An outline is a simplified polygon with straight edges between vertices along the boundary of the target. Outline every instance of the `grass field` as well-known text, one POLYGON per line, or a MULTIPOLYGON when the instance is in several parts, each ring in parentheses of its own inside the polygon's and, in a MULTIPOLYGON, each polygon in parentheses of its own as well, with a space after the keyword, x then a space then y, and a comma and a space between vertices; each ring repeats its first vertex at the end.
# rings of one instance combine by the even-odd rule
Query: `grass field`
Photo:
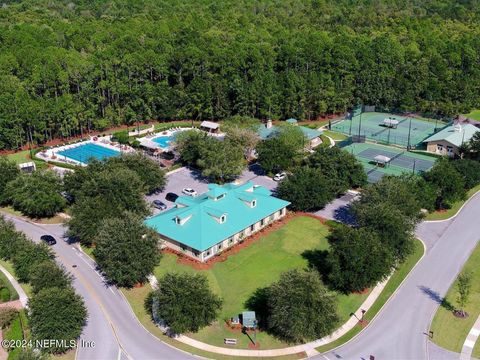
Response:
MULTIPOLYGON (((377 299, 370 309, 366 312, 364 317, 366 321, 371 321, 391 296, 417 263, 420 260, 424 253, 424 248, 422 242, 418 240, 415 243, 415 248, 413 253, 393 274, 377 299)), ((361 327, 357 326, 352 329, 343 336, 335 341, 329 344, 316 348, 317 351, 321 352, 325 352, 335 348, 345 343, 361 332, 361 327)))
POLYGON ((348 138, 348 136, 342 133, 337 132, 328 130, 323 130, 323 134, 330 137, 331 138, 336 141, 340 141, 344 140, 348 138))
POLYGON ((3 272, 0 272, 0 282, 7 290, 8 288, 8 300, 6 298, 5 301, 8 301, 16 300, 19 298, 18 294, 13 286, 3 272))
MULTIPOLYGON (((461 352, 463 344, 470 330, 480 313, 480 281, 477 280, 480 278, 480 243, 471 255, 464 267, 463 271, 471 272, 472 276, 472 285, 469 301, 465 310, 470 316, 464 319, 458 318, 453 315, 452 311, 443 306, 439 307, 433 320, 430 330, 434 332, 434 336, 433 341, 440 346, 455 352, 461 352)), ((449 290, 445 298, 446 302, 454 307, 458 306, 456 301, 458 294, 456 280, 449 290)), ((478 345, 475 350, 477 352, 473 356, 478 358, 480 355, 478 345)))
POLYGON ((464 116, 474 120, 480 121, 480 109, 476 109, 478 110, 473 110, 469 113, 464 115, 464 116))
MULTIPOLYGON (((26 151, 21 151, 14 153, 6 155, 7 158, 13 161, 18 164, 32 161, 29 150, 24 150, 26 151)), ((47 168, 47 164, 43 161, 37 159, 33 159, 34 163, 36 164, 37 170, 39 170, 47 168)))
POLYGON ((52 217, 48 218, 36 218, 36 219, 25 216, 21 213, 21 212, 14 209, 10 206, 2 206, 4 207, 0 207, 0 213, 4 213, 15 216, 20 217, 28 221, 30 221, 43 224, 59 224, 64 223, 65 219, 59 215, 56 215, 52 217))
MULTIPOLYGON (((224 305, 217 322, 195 334, 190 334, 192 338, 222 347, 224 337, 234 337, 238 339, 239 343, 236 348, 247 348, 249 341, 246 336, 228 329, 225 325, 225 320, 246 310, 244 304, 256 289, 267 286, 279 279, 281 273, 294 268, 305 268, 308 264, 307 260, 300 254, 307 250, 324 250, 328 248, 326 237, 329 231, 327 227, 315 219, 304 217, 296 217, 281 228, 263 237, 237 254, 228 258, 226 262, 216 263, 210 270, 200 271, 209 279, 212 289, 224 299, 224 305)), ((350 313, 357 310, 368 294, 353 294, 348 296, 344 295, 338 295, 338 312, 342 323, 348 319, 350 313)), ((162 260, 160 265, 155 271, 155 276, 160 277, 167 272, 183 272, 192 273, 197 272, 192 267, 176 263, 176 256, 167 254, 162 260)), ((263 348, 271 348, 286 347, 285 343, 281 342, 265 333, 261 332, 256 335, 263 348)))
MULTIPOLYGON (((426 218, 424 219, 429 220, 443 220, 448 219, 458 213, 458 212, 463 205, 467 201, 458 201, 454 203, 453 203, 451 208, 447 210, 443 211, 437 211, 427 214, 426 218)), ((467 200, 473 196, 476 192, 480 191, 480 185, 478 185, 467 192, 467 200)))

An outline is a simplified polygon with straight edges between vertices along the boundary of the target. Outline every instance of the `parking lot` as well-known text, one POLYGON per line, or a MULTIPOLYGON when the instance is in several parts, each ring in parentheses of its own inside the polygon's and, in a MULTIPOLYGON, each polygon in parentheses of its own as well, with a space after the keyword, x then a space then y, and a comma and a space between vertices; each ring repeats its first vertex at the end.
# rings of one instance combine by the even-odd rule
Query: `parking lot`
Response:
MULTIPOLYGON (((207 191, 209 182, 208 180, 201 176, 199 171, 183 167, 167 175, 167 185, 162 193, 147 196, 147 202, 150 203, 154 200, 158 199, 165 203, 169 209, 172 207, 174 203, 166 200, 165 195, 170 192, 174 193, 180 196, 183 188, 192 188, 199 194, 207 191)), ((277 183, 267 176, 263 175, 263 171, 258 165, 254 164, 245 170, 238 180, 241 182, 252 181, 254 184, 263 186, 271 190, 276 189, 277 183)), ((158 214, 160 211, 156 209, 152 209, 154 214, 158 214)))

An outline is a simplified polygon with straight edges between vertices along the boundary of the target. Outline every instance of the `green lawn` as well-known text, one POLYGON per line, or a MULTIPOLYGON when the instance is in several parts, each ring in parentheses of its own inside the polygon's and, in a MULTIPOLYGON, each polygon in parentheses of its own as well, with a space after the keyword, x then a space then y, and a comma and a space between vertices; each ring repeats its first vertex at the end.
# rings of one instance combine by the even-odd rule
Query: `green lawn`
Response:
MULTIPOLYGON (((450 209, 443 211, 437 211, 427 214, 426 218, 424 219, 429 220, 444 220, 449 218, 455 215, 460 209, 465 202, 466 201, 458 201, 454 203, 450 209)), ((467 199, 471 198, 476 192, 480 191, 480 185, 478 185, 467 192, 467 199)))
POLYGON ((323 130, 323 134, 330 137, 334 140, 337 141, 341 141, 347 139, 348 137, 347 135, 337 132, 329 130, 323 130))
MULTIPOLYGON (((439 307, 433 320, 430 330, 434 332, 434 336, 433 341, 440 346, 455 352, 461 352, 462 347, 467 335, 480 313, 480 281, 477 280, 480 278, 480 243, 474 251, 465 265, 462 271, 468 271, 472 273, 472 283, 470 300, 465 309, 469 316, 465 319, 461 319, 454 316, 452 311, 443 306, 439 307)), ((455 307, 457 306, 457 283, 454 281, 446 296, 446 302, 455 307)), ((479 349, 478 344, 475 350, 474 357, 479 357, 479 349)))
MULTIPOLYGON (((326 237, 329 232, 328 228, 317 220, 307 217, 297 217, 279 229, 263 237, 224 262, 216 263, 211 269, 200 272, 207 276, 213 290, 224 299, 224 305, 217 322, 195 334, 189 334, 195 339, 219 346, 223 346, 223 338, 228 337, 238 338, 239 343, 236 348, 247 348, 249 341, 247 337, 225 327, 224 320, 241 313, 245 308, 244 303, 253 294, 256 289, 267 286, 279 279, 281 273, 287 270, 295 268, 305 268, 308 264, 307 260, 300 254, 307 250, 324 250, 328 248, 326 237)), ((357 310, 368 294, 353 294, 348 296, 344 295, 338 295, 338 310, 342 323, 348 319, 350 313, 357 310)), ((162 260, 160 266, 155 269, 155 276, 160 277, 167 272, 185 272, 192 273, 197 271, 188 266, 178 264, 174 255, 166 254, 162 260)), ((279 348, 288 345, 260 331, 256 336, 263 348, 279 348)))
MULTIPOLYGON (((364 317, 367 321, 371 321, 383 306, 410 272, 415 265, 421 258, 424 252, 424 248, 422 242, 418 240, 415 243, 415 248, 413 254, 395 271, 375 302, 370 309, 366 312, 364 317)), ((326 345, 316 348, 316 350, 322 353, 335 348, 345 343, 358 334, 361 330, 360 326, 356 326, 339 339, 326 345)))
MULTIPOLYGON (((29 150, 23 150, 25 151, 21 151, 6 155, 7 158, 13 161, 18 164, 32 161, 29 150)), ((47 164, 43 161, 34 158, 33 162, 34 161, 38 170, 44 169, 47 168, 47 164)))
MULTIPOLYGON (((19 298, 18 294, 13 286, 3 272, 0 272, 0 282, 1 286, 8 290, 8 296, 6 296, 3 302, 12 301, 12 300, 16 300, 19 298)), ((2 297, 0 297, 0 302, 2 302, 2 297)), ((4 290, 3 288, 2 291, 4 290)))
POLYGON ((465 116, 472 119, 479 121, 480 121, 480 111, 478 108, 477 110, 473 110, 469 113, 464 115, 465 116))

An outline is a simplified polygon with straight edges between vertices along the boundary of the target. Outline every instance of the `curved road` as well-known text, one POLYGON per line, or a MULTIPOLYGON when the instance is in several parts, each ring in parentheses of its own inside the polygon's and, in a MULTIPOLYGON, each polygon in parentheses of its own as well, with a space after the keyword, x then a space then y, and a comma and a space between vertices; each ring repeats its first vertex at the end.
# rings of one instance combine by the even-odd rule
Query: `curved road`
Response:
POLYGON ((427 248, 426 254, 400 287, 397 292, 385 306, 370 325, 355 338, 351 341, 335 350, 316 357, 318 359, 369 359, 371 355, 376 359, 435 359, 440 358, 438 354, 429 355, 428 334, 431 321, 441 301, 477 244, 480 238, 480 193, 477 193, 464 207, 458 215, 452 220, 441 222, 424 222, 419 225, 416 232, 418 237, 423 240, 427 248))
MULTIPOLYGON (((476 194, 467 204, 455 219, 443 222, 424 222, 418 226, 417 235, 426 243, 427 251, 424 257, 391 299, 368 327, 353 340, 336 350, 316 357, 320 359, 368 359, 373 356, 377 359, 428 359, 428 331, 431 320, 440 302, 480 238, 480 194, 476 194)), ((95 341, 95 347, 80 346, 76 356, 79 359, 192 359, 193 355, 182 352, 157 340, 140 325, 130 308, 116 288, 107 286, 101 276, 95 271, 93 262, 74 247, 60 240, 53 248, 59 260, 75 277, 75 289, 84 297, 89 313, 89 319, 81 338, 84 342, 95 341)), ((62 240, 65 228, 59 225, 37 225, 12 217, 7 217, 15 222, 17 228, 27 234, 36 242, 42 234, 52 234, 62 240)))
POLYGON ((89 314, 87 325, 84 329, 77 352, 77 358, 82 360, 105 359, 170 359, 177 360, 192 359, 193 356, 171 347, 158 340, 145 330, 140 324, 134 315, 129 305, 116 287, 106 285, 103 278, 97 272, 92 260, 72 246, 63 241, 64 227, 60 225, 43 225, 33 224, 11 216, 5 216, 15 223, 17 229, 24 232, 35 241, 39 243, 40 235, 51 234, 57 238, 57 244, 52 247, 59 261, 73 274, 75 279, 74 284, 76 291, 84 298, 89 314), (88 346, 94 342, 95 346, 88 346))

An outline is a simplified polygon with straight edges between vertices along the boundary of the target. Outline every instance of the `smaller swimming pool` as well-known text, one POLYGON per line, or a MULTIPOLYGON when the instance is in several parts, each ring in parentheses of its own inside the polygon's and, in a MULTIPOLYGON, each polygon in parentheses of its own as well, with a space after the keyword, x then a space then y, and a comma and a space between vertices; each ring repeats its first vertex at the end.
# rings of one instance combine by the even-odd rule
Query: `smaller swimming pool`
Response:
POLYGON ((175 135, 176 137, 177 132, 175 132, 170 135, 166 135, 153 138, 151 140, 156 143, 163 149, 170 147, 172 142, 175 140, 175 135))
POLYGON ((86 143, 80 145, 73 148, 67 149, 57 152, 58 155, 66 157, 80 162, 86 164, 93 158, 99 160, 104 160, 104 159, 120 155, 120 151, 115 150, 102 146, 92 143, 86 143))

